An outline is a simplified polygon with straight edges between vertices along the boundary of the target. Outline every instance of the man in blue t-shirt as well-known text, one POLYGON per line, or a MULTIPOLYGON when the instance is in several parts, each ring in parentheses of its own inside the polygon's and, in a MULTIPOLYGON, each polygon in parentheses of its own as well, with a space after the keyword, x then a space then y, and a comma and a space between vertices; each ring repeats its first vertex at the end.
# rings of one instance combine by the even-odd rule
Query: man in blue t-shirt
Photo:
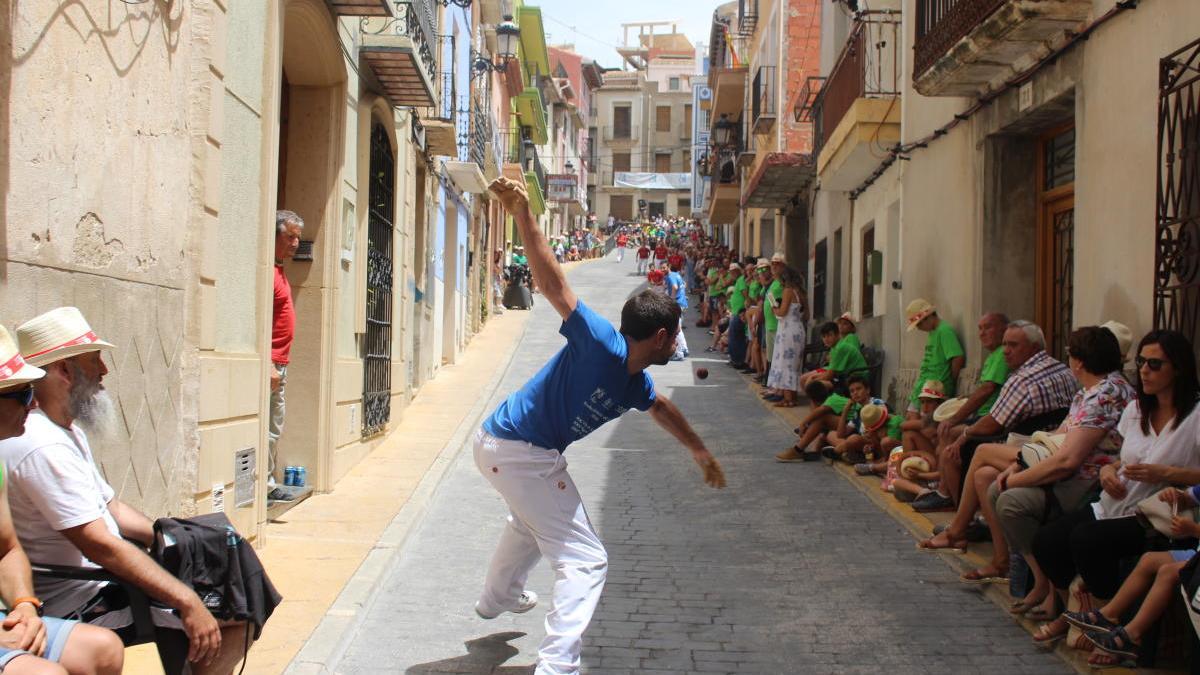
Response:
POLYGON ((680 361, 686 358, 689 354, 686 338, 682 328, 682 310, 688 309, 688 301, 685 281, 680 272, 680 264, 670 266, 670 270, 665 279, 665 286, 668 296, 674 299, 681 309, 680 323, 675 353, 670 360, 680 361))
POLYGON ((505 500, 511 512, 490 566, 476 612, 487 620, 505 611, 526 612, 536 606, 536 595, 524 589, 527 576, 542 556, 548 558, 555 573, 554 597, 545 621, 547 634, 539 648, 537 674, 579 673, 581 636, 591 619, 606 578, 607 554, 591 524, 563 457, 566 447, 633 407, 646 412, 691 451, 693 460, 703 469, 705 483, 718 488, 725 486, 723 470, 675 405, 656 391, 645 367, 666 364, 674 352, 681 312, 677 302, 649 289, 627 300, 622 310, 620 331, 576 298, 532 217, 524 187, 500 177, 490 187, 515 221, 527 246, 529 266, 547 300, 564 320, 559 331, 568 342, 531 380, 502 403, 484 423, 475 438, 474 455, 478 469, 505 500))

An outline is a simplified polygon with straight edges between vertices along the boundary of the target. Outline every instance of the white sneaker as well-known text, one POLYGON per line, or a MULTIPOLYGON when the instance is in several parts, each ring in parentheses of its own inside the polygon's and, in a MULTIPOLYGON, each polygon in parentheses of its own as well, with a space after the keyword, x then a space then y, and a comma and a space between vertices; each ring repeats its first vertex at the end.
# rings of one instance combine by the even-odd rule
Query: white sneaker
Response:
MULTIPOLYGON (((538 597, 535 592, 526 590, 522 592, 515 607, 507 611, 517 614, 525 613, 531 610, 537 605, 538 597)), ((479 601, 475 605, 475 611, 478 616, 484 619, 493 619, 499 616, 503 611, 492 614, 486 613, 480 608, 479 601)))

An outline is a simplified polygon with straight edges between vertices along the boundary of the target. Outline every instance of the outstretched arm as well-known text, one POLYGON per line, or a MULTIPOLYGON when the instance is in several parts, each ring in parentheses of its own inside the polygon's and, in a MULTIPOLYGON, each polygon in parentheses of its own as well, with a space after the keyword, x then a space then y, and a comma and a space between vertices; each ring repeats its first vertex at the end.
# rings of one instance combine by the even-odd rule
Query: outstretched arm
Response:
POLYGON ((653 419, 692 452, 693 459, 703 471, 705 482, 713 488, 725 488, 726 482, 722 468, 687 421, 680 410, 662 394, 656 394, 656 399, 649 412, 653 419))
POLYGON ((537 227, 529 208, 527 194, 522 186, 502 176, 491 183, 490 189, 498 198, 504 207, 515 219, 521 238, 525 245, 529 267, 542 294, 565 321, 574 311, 578 300, 567 283, 564 275, 544 235, 537 227))

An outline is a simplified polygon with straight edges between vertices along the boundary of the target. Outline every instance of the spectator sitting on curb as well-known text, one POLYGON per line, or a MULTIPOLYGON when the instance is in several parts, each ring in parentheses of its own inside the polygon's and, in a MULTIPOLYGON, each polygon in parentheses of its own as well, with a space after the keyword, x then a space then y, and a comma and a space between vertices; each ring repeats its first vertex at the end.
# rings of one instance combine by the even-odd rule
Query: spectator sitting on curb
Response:
POLYGON ((810 447, 818 441, 823 445, 829 444, 828 435, 836 430, 844 410, 851 403, 850 399, 832 392, 821 384, 815 382, 810 384, 806 393, 812 401, 813 409, 796 430, 800 437, 794 445, 775 455, 776 461, 783 462, 816 461, 821 455, 819 451, 811 451, 810 447))
POLYGON ((821 454, 829 460, 842 460, 852 464, 865 462, 865 451, 869 443, 864 436, 865 429, 861 415, 864 406, 874 405, 886 408, 886 404, 880 399, 873 397, 870 386, 866 379, 860 375, 851 375, 848 381, 851 404, 843 409, 837 429, 829 435, 831 444, 822 449, 821 454))
POLYGON ((922 418, 918 420, 905 420, 901 425, 904 435, 904 443, 899 452, 893 450, 888 458, 887 477, 880 488, 892 492, 898 501, 911 502, 920 495, 929 491, 930 487, 938 479, 936 454, 930 441, 936 433, 936 428, 932 420, 932 414, 944 396, 940 382, 930 380, 922 389, 920 400, 922 407, 922 418))
POLYGON ((994 312, 983 315, 978 323, 978 333, 981 345, 986 353, 979 377, 979 384, 969 396, 951 399, 937 411, 938 423, 938 452, 960 435, 965 428, 989 413, 1009 375, 1009 368, 1005 360, 1002 345, 1004 333, 1009 322, 1005 314, 994 312))
MULTIPOLYGON (((925 382, 920 392, 921 416, 917 419, 906 419, 899 423, 898 428, 901 435, 901 447, 906 456, 920 456, 928 458, 928 467, 936 467, 936 450, 935 446, 937 427, 933 419, 933 412, 945 399, 943 386, 940 381, 930 380, 925 382)), ((859 475, 886 474, 890 464, 897 459, 891 455, 890 450, 875 462, 856 464, 855 469, 859 475)))
POLYGON ((958 376, 965 362, 965 355, 957 335, 951 326, 940 318, 935 307, 925 299, 915 299, 906 307, 907 328, 909 332, 918 329, 928 334, 919 373, 909 400, 907 414, 910 419, 920 418, 920 408, 919 397, 922 384, 930 379, 942 382, 948 396, 954 396, 958 376))

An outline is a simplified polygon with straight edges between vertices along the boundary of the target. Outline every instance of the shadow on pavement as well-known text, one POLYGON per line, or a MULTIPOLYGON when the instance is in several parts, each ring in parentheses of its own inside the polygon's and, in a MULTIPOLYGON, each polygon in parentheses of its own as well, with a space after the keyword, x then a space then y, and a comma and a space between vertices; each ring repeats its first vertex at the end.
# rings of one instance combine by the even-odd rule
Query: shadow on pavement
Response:
POLYGON ((405 672, 411 675, 422 675, 440 673, 453 673, 475 675, 529 675, 533 673, 534 666, 501 666, 504 662, 518 654, 519 650, 508 643, 519 638, 524 637, 527 633, 511 631, 498 633, 464 642, 467 654, 437 661, 418 664, 409 667, 405 672))

